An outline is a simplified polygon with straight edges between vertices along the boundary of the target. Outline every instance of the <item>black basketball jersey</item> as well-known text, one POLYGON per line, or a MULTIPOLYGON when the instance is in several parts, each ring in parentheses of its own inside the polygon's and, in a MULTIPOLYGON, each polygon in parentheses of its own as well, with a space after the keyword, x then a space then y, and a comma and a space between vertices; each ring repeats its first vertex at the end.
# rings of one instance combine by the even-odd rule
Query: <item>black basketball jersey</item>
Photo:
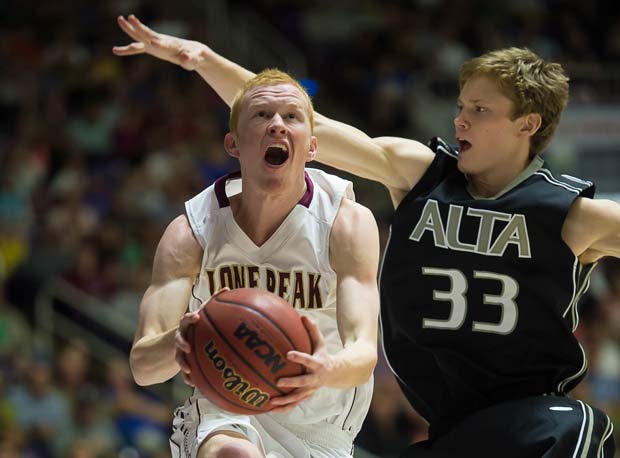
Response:
POLYGON ((594 197, 594 184, 571 177, 553 175, 539 157, 535 158, 527 169, 501 193, 492 198, 477 198, 470 193, 466 176, 457 169, 458 152, 439 139, 433 139, 430 146, 437 153, 427 172, 396 209, 381 271, 382 334, 387 359, 412 405, 431 425, 431 436, 440 433, 471 412, 505 400, 548 393, 567 393, 584 377, 587 367, 583 350, 572 333, 578 324, 577 302, 589 285, 589 276, 595 264, 583 266, 562 239, 561 230, 570 207, 577 197, 594 197))

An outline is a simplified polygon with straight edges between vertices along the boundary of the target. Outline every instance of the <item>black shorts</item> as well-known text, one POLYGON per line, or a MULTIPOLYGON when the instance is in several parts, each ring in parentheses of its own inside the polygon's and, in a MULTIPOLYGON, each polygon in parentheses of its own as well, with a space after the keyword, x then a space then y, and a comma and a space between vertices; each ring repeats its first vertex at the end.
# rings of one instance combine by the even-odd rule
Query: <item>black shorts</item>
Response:
POLYGON ((561 458, 613 458, 615 449, 612 423, 605 413, 581 401, 555 396, 537 396, 503 403, 481 410, 469 416, 452 429, 431 441, 420 442, 410 446, 401 454, 401 458, 561 458))

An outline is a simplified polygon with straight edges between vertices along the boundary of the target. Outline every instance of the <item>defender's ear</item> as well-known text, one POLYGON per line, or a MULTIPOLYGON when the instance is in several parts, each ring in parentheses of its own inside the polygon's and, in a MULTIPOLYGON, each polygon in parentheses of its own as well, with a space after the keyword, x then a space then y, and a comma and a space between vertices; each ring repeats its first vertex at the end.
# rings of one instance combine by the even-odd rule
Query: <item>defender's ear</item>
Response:
POLYGON ((239 149, 238 149, 236 140, 233 134, 229 132, 225 135, 224 142, 224 146, 229 155, 236 158, 239 158, 239 149))
POLYGON ((536 113, 530 113, 522 117, 522 122, 519 131, 522 134, 531 137, 540 129, 542 122, 542 118, 540 114, 536 113))

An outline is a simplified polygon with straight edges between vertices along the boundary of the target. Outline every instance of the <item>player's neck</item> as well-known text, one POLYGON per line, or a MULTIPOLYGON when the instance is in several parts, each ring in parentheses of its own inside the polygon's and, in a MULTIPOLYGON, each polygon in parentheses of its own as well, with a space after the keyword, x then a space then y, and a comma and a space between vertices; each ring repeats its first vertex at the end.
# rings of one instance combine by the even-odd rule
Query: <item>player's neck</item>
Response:
POLYGON ((490 198, 498 195, 512 183, 527 169, 531 162, 531 158, 524 154, 523 156, 508 163, 504 163, 499 167, 493 167, 478 174, 469 176, 469 187, 477 197, 490 198))
POLYGON ((502 192, 514 178, 512 175, 509 177, 499 177, 493 174, 482 174, 469 177, 469 187, 473 194, 476 196, 484 198, 490 198, 496 196, 502 192))
POLYGON ((290 186, 282 192, 266 192, 259 189, 254 189, 243 182, 243 192, 230 199, 231 207, 236 223, 257 246, 261 246, 273 235, 300 200, 306 191, 305 181, 295 187, 295 191, 291 191, 290 186))

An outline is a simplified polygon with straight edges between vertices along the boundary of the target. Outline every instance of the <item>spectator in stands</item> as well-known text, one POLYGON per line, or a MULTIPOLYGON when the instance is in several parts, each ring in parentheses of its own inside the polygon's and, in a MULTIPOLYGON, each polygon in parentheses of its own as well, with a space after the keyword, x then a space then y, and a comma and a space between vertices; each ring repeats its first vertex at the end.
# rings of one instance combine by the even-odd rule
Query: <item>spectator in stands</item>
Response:
POLYGON ((128 361, 124 359, 113 359, 108 363, 107 372, 107 384, 104 389, 104 401, 109 404, 114 421, 120 433, 123 444, 134 446, 145 453, 150 453, 158 449, 164 449, 168 446, 169 426, 171 422, 171 410, 169 406, 155 397, 139 390, 133 381, 129 369, 128 361))
POLYGON ((8 391, 8 401, 14 410, 17 424, 24 432, 27 443, 27 448, 37 456, 43 458, 61 456, 63 445, 59 438, 59 433, 69 427, 70 406, 59 393, 53 383, 51 367, 47 361, 39 360, 33 363, 29 370, 27 382, 10 387, 8 391))

